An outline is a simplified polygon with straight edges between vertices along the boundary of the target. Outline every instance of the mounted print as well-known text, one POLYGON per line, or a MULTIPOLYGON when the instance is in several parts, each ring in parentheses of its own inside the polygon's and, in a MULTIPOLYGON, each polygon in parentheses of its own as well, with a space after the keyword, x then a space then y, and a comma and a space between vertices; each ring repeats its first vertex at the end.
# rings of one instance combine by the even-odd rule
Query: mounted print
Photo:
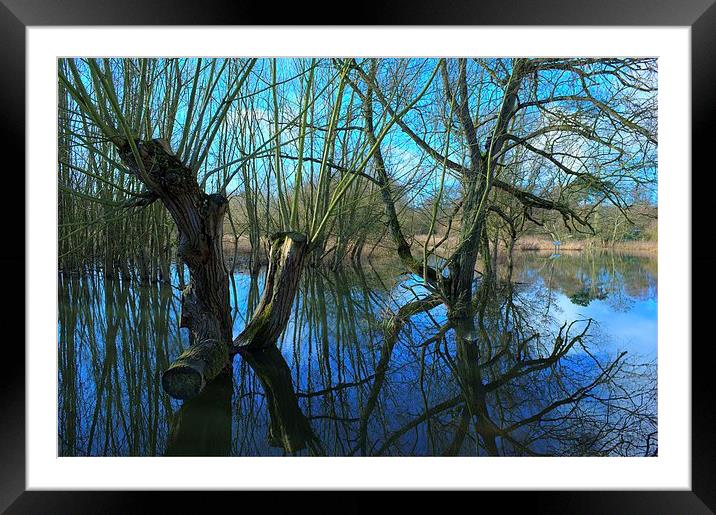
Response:
POLYGON ((640 457, 646 460, 659 456, 657 353, 659 178, 659 59, 655 57, 354 57, 204 58, 61 57, 57 60, 58 306, 57 452, 59 456, 273 456, 640 457))

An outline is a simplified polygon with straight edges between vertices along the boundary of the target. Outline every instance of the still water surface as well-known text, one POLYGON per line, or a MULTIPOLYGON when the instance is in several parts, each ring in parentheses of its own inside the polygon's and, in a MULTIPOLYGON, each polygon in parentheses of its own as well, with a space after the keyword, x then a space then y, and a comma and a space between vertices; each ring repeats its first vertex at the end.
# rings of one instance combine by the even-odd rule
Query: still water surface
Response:
MULTIPOLYGON (((451 328, 443 305, 401 320, 394 317, 402 305, 428 294, 411 275, 395 275, 395 266, 364 267, 333 272, 307 268, 290 321, 277 350, 234 358, 233 374, 220 375, 199 397, 183 403, 169 398, 161 389, 161 373, 188 344, 187 336, 177 328, 180 292, 174 284, 141 285, 98 275, 59 275, 59 386, 58 453, 64 456, 263 455, 402 456, 435 455, 580 456, 593 455, 652 456, 657 454, 657 272, 655 259, 607 253, 552 256, 527 252, 516 255, 512 285, 505 283, 481 300, 473 328, 451 328)), ((260 297, 263 276, 236 271, 231 287, 237 334, 260 297)))

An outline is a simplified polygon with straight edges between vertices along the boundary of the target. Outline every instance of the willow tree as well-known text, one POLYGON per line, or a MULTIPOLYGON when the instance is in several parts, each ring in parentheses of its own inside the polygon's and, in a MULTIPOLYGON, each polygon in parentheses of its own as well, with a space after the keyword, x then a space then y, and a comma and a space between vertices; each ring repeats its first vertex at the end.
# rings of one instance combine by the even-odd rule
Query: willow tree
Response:
MULTIPOLYGON (((441 81, 435 82, 426 102, 396 121, 404 137, 402 146, 432 157, 436 166, 426 173, 435 174, 440 200, 446 180, 458 183, 460 194, 453 208, 461 223, 452 225, 458 241, 448 256, 434 265, 427 264, 435 248, 424 246, 422 259, 411 249, 396 212, 393 192, 399 185, 386 167, 379 144, 375 154, 372 180, 381 188, 386 220, 399 256, 409 270, 423 277, 448 306, 450 318, 457 320, 469 318, 474 311, 473 293, 477 260, 481 254, 489 267, 488 216, 501 217, 515 238, 518 225, 528 221, 540 224, 546 213, 556 213, 569 231, 593 232, 590 220, 599 205, 610 203, 628 219, 634 200, 629 194, 635 184, 655 185, 656 175, 656 60, 652 59, 447 59, 440 62, 441 81), (509 215, 502 207, 509 206, 509 215)), ((361 94, 366 131, 371 135, 375 110, 393 115, 403 86, 395 80, 396 66, 407 69, 414 65, 406 59, 401 65, 387 64, 372 59, 351 61, 350 86, 361 94)), ((436 212, 432 212, 431 233, 434 226, 436 212)))
POLYGON ((397 111, 383 113, 381 130, 368 139, 362 131, 351 131, 347 126, 352 116, 352 96, 346 88, 350 68, 348 60, 335 69, 329 62, 299 60, 296 72, 282 78, 275 59, 64 59, 59 68, 60 89, 73 101, 66 109, 75 111, 111 146, 100 150, 91 140, 86 146, 102 158, 114 175, 131 178, 132 188, 124 189, 126 209, 144 208, 159 201, 172 218, 178 235, 177 256, 189 269, 190 282, 182 292, 181 326, 189 330, 191 346, 163 373, 163 387, 175 398, 191 398, 203 389, 204 385, 228 367, 238 352, 255 352, 274 345, 286 326, 307 255, 320 248, 350 189, 356 185, 387 132, 428 90, 439 70, 437 65, 423 77, 421 89, 397 111), (250 321, 238 336, 233 335, 228 271, 223 256, 223 234, 228 198, 249 166, 265 180, 266 225, 276 229, 270 236, 269 264, 262 297, 250 321), (335 162, 340 154, 344 162, 337 175, 335 162), (273 202, 278 214, 274 216, 268 209, 273 202), (342 129, 350 133, 339 138, 342 129))

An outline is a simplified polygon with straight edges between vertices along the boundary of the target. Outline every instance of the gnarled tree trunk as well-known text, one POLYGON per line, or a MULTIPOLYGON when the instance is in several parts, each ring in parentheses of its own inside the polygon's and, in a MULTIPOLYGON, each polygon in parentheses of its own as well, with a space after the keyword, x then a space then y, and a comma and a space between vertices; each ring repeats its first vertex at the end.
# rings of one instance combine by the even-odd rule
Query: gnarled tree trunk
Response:
POLYGON ((195 396, 214 378, 231 363, 231 357, 240 350, 263 348, 274 345, 287 324, 298 285, 308 245, 305 235, 289 232, 276 234, 272 237, 268 271, 263 295, 252 319, 242 333, 233 342, 228 273, 224 263, 222 244, 223 234, 223 220, 228 202, 223 195, 207 194, 201 190, 193 172, 176 157, 165 140, 134 140, 137 155, 128 141, 118 142, 119 153, 126 166, 149 190, 139 198, 143 204, 160 199, 175 221, 179 234, 178 256, 190 270, 190 282, 182 293, 182 306, 180 326, 190 331, 190 347, 173 362, 163 375, 162 382, 165 391, 175 398, 187 399, 195 396))
POLYGON ((190 270, 190 282, 182 293, 182 306, 180 326, 189 329, 191 346, 164 373, 162 379, 163 387, 173 398, 186 399, 198 394, 206 383, 218 375, 229 363, 229 349, 232 337, 232 322, 230 311, 228 274, 224 264, 222 244, 224 215, 228 202, 223 195, 205 193, 199 186, 194 173, 174 155, 166 141, 154 139, 150 141, 134 140, 136 155, 128 140, 117 144, 122 161, 149 190, 142 196, 146 204, 159 198, 170 213, 177 227, 179 236, 178 255, 190 270))

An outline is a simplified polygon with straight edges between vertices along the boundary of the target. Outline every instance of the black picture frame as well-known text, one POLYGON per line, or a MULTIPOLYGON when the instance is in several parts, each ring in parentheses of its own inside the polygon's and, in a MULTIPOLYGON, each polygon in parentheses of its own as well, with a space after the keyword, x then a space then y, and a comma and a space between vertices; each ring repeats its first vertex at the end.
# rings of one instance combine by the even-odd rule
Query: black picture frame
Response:
MULTIPOLYGON (((516 506, 552 513, 716 513, 716 408, 712 378, 712 338, 704 326, 712 306, 708 295, 715 283, 710 271, 716 263, 703 236, 710 234, 714 174, 710 156, 716 135, 716 0, 632 0, 627 3, 621 0, 548 0, 537 2, 510 0, 457 1, 452 3, 411 0, 382 5, 366 1, 352 7, 350 16, 335 17, 359 25, 538 25, 691 26, 692 174, 692 277, 698 277, 698 288, 692 288, 692 489, 688 491, 603 491, 567 492, 451 493, 451 503, 491 501, 516 506)), ((3 278, 5 339, 0 369, 0 509, 12 513, 134 513, 150 506, 149 501, 161 500, 164 512, 190 508, 193 503, 207 507, 207 496, 234 496, 247 506, 265 499, 266 492, 195 493, 189 498, 185 493, 117 492, 75 492, 25 491, 25 378, 24 327, 17 322, 25 318, 24 277, 32 271, 25 268, 25 224, 19 223, 20 213, 25 213, 25 197, 33 194, 24 188, 25 96, 25 30, 30 26, 97 25, 161 25, 336 24, 321 15, 336 12, 336 3, 297 3, 270 10, 266 4, 209 0, 200 2, 157 0, 0 0, 0 125, 3 129, 0 144, 6 189, 3 196, 3 250, 0 261, 6 273, 3 278), (20 334, 10 338, 6 331, 17 326, 20 334)), ((376 493, 342 493, 337 511, 368 511, 381 502, 376 493)), ((294 508, 315 506, 312 492, 290 496, 271 494, 272 508, 289 501, 294 508)), ((405 511, 412 504, 425 507, 425 493, 414 492, 401 496, 405 511)), ((691 341, 668 343, 688 346, 691 341)), ((226 501, 212 498, 210 503, 226 501)))

